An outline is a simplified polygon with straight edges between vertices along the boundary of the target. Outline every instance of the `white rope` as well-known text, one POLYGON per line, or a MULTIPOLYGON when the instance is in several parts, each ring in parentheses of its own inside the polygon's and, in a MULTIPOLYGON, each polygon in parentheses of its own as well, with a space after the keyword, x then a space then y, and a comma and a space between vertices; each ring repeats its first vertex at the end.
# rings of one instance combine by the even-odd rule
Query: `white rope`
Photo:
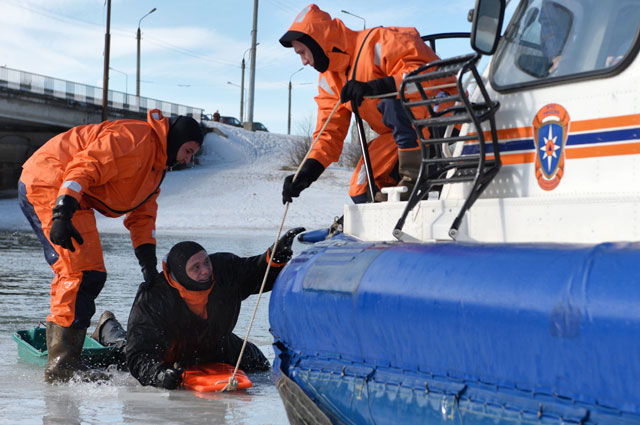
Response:
MULTIPOLYGON (((236 376, 249 336, 266 282, 272 263, 272 258, 276 250, 284 224, 290 202, 286 202, 285 208, 275 241, 271 250, 271 253, 266 271, 263 278, 256 302, 248 328, 232 375, 229 379, 227 385, 220 391, 236 391, 238 388, 238 383, 236 376)), ((318 134, 310 146, 306 154, 300 163, 295 173, 292 181, 295 181, 304 163, 307 159, 316 143, 335 113, 341 102, 338 99, 338 101, 318 134)))

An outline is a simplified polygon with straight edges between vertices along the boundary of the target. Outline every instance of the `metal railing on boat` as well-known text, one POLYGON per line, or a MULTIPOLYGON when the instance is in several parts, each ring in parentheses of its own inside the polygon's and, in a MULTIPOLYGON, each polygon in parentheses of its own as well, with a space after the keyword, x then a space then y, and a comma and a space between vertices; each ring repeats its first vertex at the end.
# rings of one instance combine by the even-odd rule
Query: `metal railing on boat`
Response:
POLYGON ((472 182, 472 187, 464 203, 449 230, 449 236, 455 240, 464 215, 477 199, 498 172, 501 165, 495 121, 495 114, 500 104, 491 100, 476 67, 481 55, 475 53, 448 59, 433 61, 415 70, 404 78, 399 91, 401 102, 415 129, 421 146, 422 162, 418 178, 404 210, 393 231, 395 238, 402 239, 402 229, 409 213, 429 192, 446 184, 472 182), (477 143, 477 152, 471 153, 462 151, 454 157, 449 149, 462 141, 467 146, 477 143), (464 85, 465 78, 471 79, 479 93, 479 101, 472 102, 464 85), (487 121, 489 125, 490 142, 487 141, 482 126, 487 121), (469 125, 466 134, 459 135, 460 126, 469 125), (427 117, 421 117, 419 110, 424 111, 425 105, 430 113, 427 117), (492 158, 487 158, 488 151, 491 151, 492 158))

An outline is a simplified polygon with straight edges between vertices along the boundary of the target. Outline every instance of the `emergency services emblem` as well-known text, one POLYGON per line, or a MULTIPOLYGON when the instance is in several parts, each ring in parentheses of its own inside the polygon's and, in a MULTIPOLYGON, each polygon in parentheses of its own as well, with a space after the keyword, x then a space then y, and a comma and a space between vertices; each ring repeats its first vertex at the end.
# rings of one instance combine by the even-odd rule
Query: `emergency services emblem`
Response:
POLYGON ((569 129, 569 123, 570 119, 568 113, 561 105, 555 104, 550 104, 541 108, 536 115, 532 123, 535 148, 535 167, 537 180, 540 187, 544 190, 550 191, 557 187, 564 174, 565 152, 565 146, 569 129))

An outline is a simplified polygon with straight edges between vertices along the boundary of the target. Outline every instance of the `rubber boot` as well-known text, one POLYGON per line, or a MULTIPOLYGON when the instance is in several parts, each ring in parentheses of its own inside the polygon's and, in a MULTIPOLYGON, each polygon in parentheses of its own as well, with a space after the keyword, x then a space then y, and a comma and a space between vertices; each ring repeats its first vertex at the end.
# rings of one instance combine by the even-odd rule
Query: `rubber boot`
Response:
MULTIPOLYGON (((417 181, 418 176, 422 163, 422 154, 420 149, 415 150, 398 150, 398 171, 401 178, 397 186, 406 186, 408 190, 400 195, 400 201, 407 201, 417 181)), ((383 202, 387 200, 387 194, 380 192, 375 194, 375 202, 383 202)))
POLYGON ((91 335, 91 338, 99 342, 104 345, 101 340, 101 331, 104 325, 107 321, 111 319, 115 319, 115 315, 111 312, 106 309, 101 315, 94 331, 91 335))
POLYGON ((417 181, 422 162, 422 154, 420 149, 415 150, 398 150, 399 166, 399 173, 401 179, 397 186, 407 186, 408 191, 402 194, 401 195, 401 200, 406 201, 411 193, 417 181))
POLYGON ((106 347, 110 347, 116 350, 116 365, 118 370, 125 371, 127 370, 126 354, 126 332, 113 313, 109 311, 104 311, 101 316, 98 323, 91 337, 106 347))
POLYGON ((374 202, 386 202, 388 198, 386 193, 380 191, 375 193, 374 202))
POLYGON ((90 370, 82 364, 81 358, 81 354, 86 334, 86 329, 77 329, 64 327, 48 321, 46 328, 46 338, 48 358, 44 373, 46 382, 50 383, 61 382, 67 382, 77 374, 79 378, 85 381, 90 381, 107 380, 109 375, 99 372, 90 370))

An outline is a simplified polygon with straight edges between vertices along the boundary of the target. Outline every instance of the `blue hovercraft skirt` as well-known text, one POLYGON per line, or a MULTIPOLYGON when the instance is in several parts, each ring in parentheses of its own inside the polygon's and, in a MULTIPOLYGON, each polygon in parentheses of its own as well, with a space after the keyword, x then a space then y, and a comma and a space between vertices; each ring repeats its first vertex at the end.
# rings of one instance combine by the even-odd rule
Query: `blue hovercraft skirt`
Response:
MULTIPOLYGON (((286 398, 301 393, 334 423, 361 424, 640 424, 640 244, 563 245, 551 244, 485 244, 443 243, 422 244, 358 242, 343 235, 317 244, 293 259, 280 275, 270 298, 270 323, 274 339, 276 379, 295 383, 303 392, 281 391, 286 406, 299 405, 286 398)), ((304 416, 304 412, 288 412, 297 416, 304 416)))

